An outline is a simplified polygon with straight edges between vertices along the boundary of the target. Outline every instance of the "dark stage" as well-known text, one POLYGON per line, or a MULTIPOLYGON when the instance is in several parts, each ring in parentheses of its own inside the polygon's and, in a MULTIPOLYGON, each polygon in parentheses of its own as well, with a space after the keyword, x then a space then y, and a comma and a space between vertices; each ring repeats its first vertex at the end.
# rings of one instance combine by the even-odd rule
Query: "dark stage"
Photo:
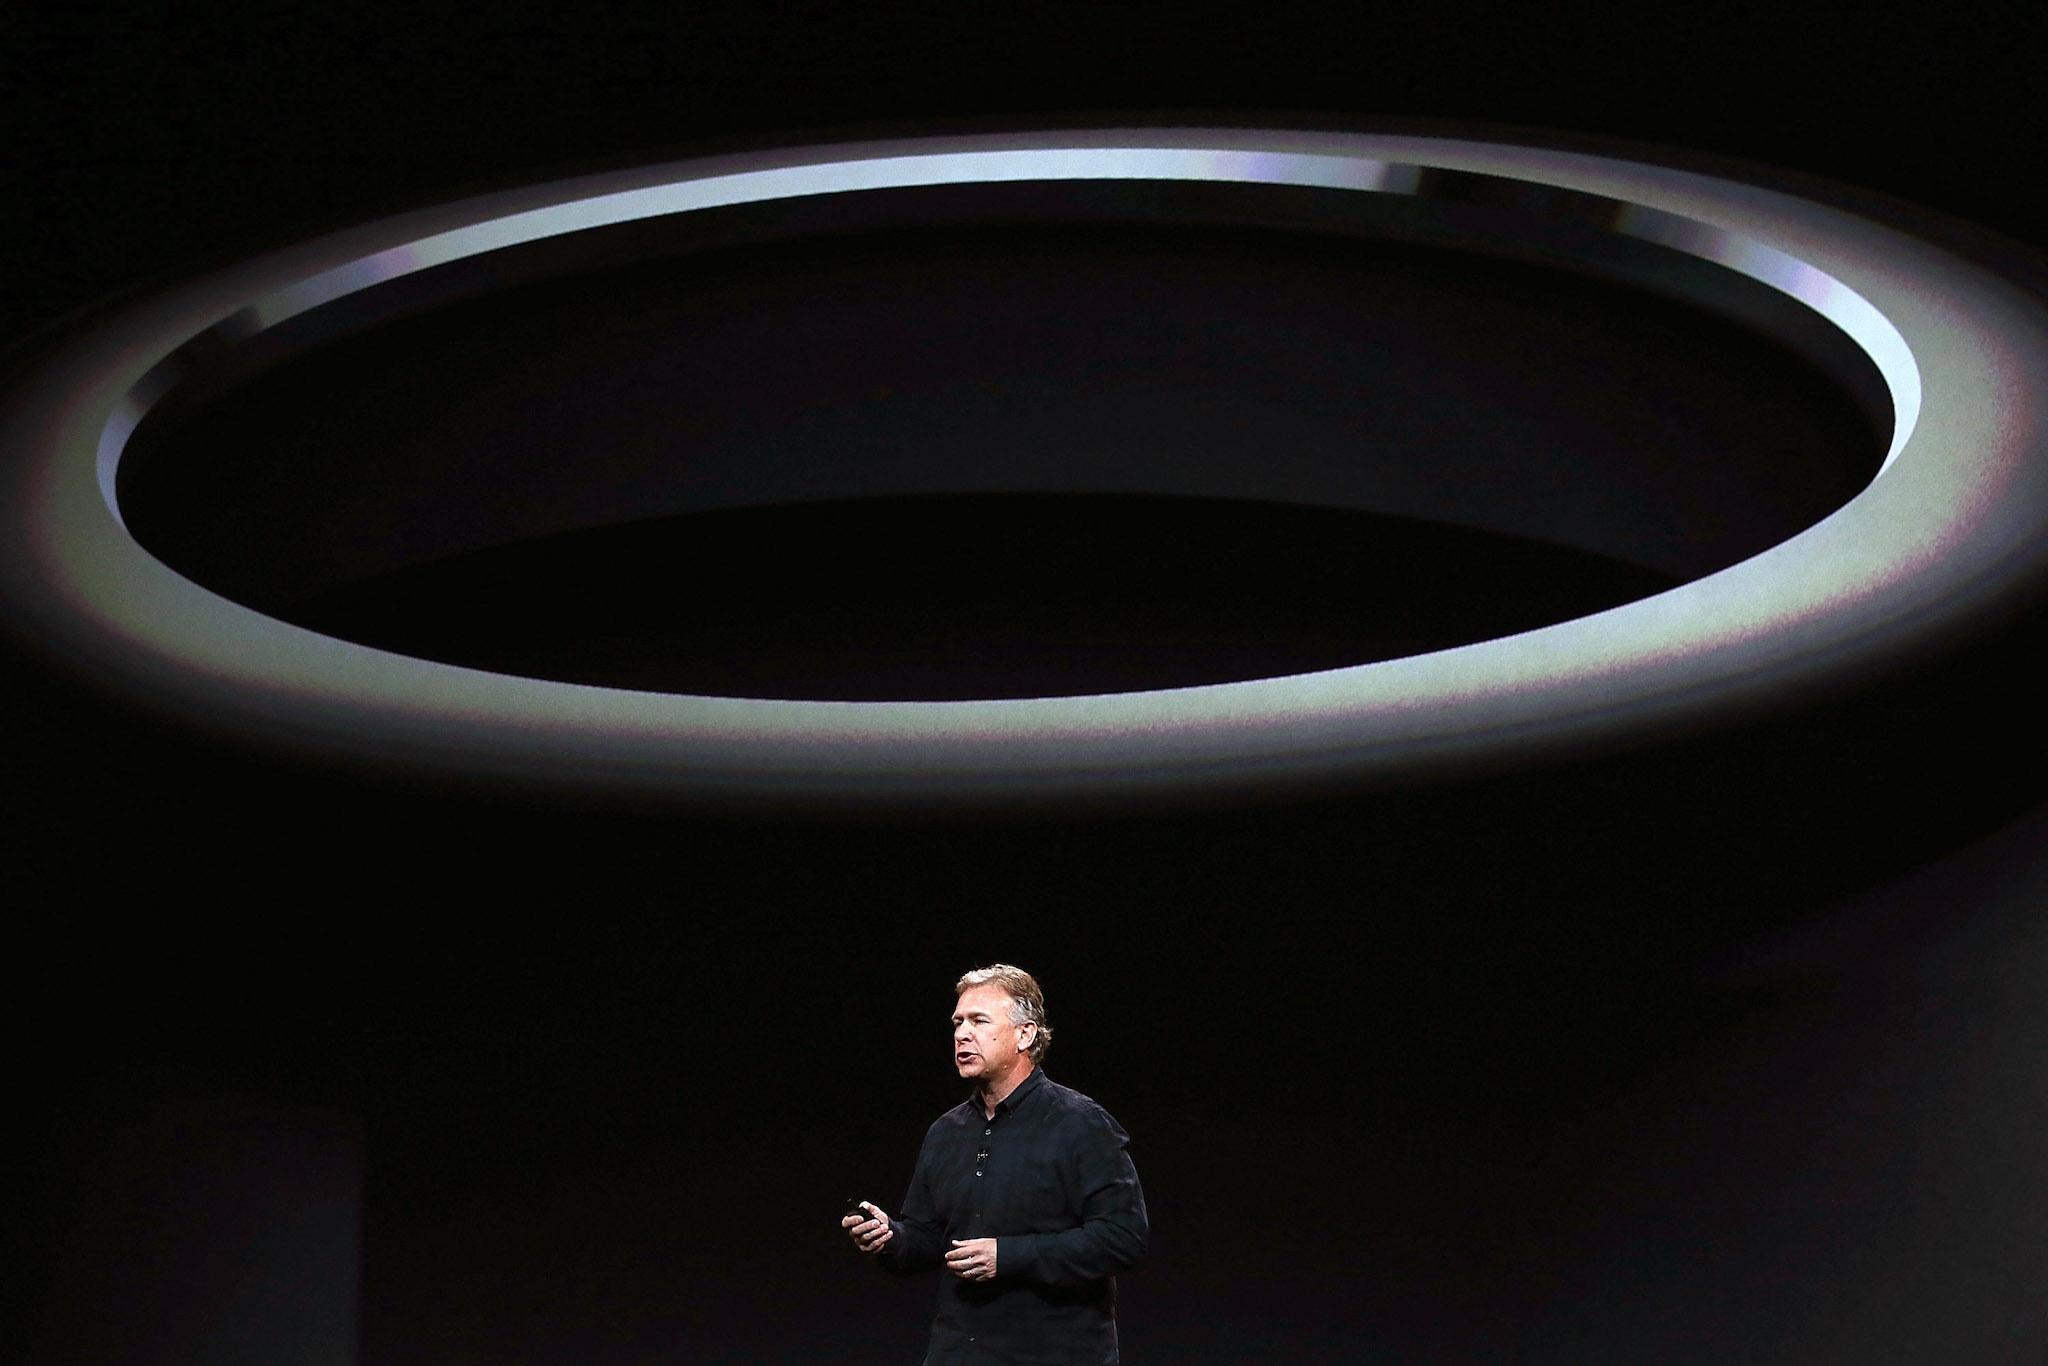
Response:
MULTIPOLYGON (((1118 1287, 1129 1362, 2038 1362, 2048 1350, 2048 814, 2040 784, 2041 575, 2027 570, 1960 625, 1910 638, 1873 668, 1560 749, 1484 748, 1383 781, 1219 782, 1006 802, 685 797, 306 752, 117 690, 17 619, 3 633, 16 1044, 9 1339, 33 1362, 912 1362, 923 1349, 932 1285, 876 1276, 835 1225, 849 1193, 895 1207, 926 1124, 960 1096, 944 1055, 950 984, 969 965, 1005 959, 1039 975, 1059 1037, 1048 1074, 1099 1099, 1128 1130, 1152 1215, 1152 1255, 1118 1287)), ((149 552, 207 589, 335 637, 484 670, 605 686, 850 703, 1115 693, 1263 678, 1452 648, 1636 602, 1747 560, 1855 498, 1891 434, 1853 357, 1542 260, 1458 252, 1420 230, 1362 243, 1325 232, 1316 195, 1280 196, 1283 231, 1219 193, 1144 201, 1026 186, 879 215, 837 235, 773 211, 731 213, 753 244, 699 249, 621 231, 576 266, 446 274, 369 326, 181 399, 141 430, 119 476, 127 527, 149 552), (667 497, 641 451, 714 442, 736 470, 1059 457, 1095 470, 1144 440, 1220 480, 1261 441, 1330 461, 1368 424, 1381 442, 1488 472, 1461 516, 1432 516, 1425 478, 1375 513, 1264 482, 1226 499, 1144 486, 932 487, 856 499, 831 484, 699 510, 667 497)), ((1753 174, 1871 212, 2041 289, 2043 119, 2031 97, 2045 21, 2014 5, 1948 6, 1894 26, 1816 6, 1680 17, 1603 4, 1503 18, 1480 6, 1416 15, 710 8, 657 24, 496 10, 443 20, 190 19, 133 5, 5 20, 0 86, 12 157, 1 381, 155 288, 356 222, 572 174, 823 141, 1086 127, 1255 127, 1481 135, 1753 174)))

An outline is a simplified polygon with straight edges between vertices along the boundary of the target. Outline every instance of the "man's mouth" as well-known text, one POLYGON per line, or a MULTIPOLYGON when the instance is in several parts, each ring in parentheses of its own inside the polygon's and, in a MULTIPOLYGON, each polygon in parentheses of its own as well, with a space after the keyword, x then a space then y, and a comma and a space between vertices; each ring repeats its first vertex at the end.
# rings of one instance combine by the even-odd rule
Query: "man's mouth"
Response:
POLYGON ((956 1063, 962 1065, 978 1056, 977 1054, 967 1051, 956 1052, 956 1063))

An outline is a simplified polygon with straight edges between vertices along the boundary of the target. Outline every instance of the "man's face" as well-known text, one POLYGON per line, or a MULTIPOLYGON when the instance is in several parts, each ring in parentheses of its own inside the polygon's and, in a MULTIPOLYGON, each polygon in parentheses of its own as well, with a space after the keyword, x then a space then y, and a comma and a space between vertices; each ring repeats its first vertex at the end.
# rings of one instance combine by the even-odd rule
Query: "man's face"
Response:
POLYGON ((953 1018, 954 1061, 960 1077, 984 1086, 997 1085, 1017 1071, 1023 1057, 1023 1050, 1035 1034, 1035 1026, 1012 1024, 1012 998, 998 986, 984 985, 971 988, 959 996, 953 1018))

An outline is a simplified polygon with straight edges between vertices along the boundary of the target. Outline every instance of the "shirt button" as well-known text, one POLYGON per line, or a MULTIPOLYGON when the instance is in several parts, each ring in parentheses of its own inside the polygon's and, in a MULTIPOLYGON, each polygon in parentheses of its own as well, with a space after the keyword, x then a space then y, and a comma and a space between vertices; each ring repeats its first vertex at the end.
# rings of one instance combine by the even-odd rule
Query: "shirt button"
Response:
POLYGON ((984 1131, 984 1135, 992 1135, 992 1126, 990 1127, 985 1127, 984 1131))

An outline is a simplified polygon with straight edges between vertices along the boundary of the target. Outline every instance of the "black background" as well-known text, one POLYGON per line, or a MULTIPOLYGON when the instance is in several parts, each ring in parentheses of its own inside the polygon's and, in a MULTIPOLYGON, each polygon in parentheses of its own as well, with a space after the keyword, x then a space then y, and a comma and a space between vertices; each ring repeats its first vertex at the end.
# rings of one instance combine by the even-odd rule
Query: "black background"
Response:
MULTIPOLYGON (((1155 1220, 1154 1259, 1124 1287, 1123 1335, 1133 1360, 2038 1360, 2048 1333, 2037 1269, 2047 1263, 2041 831, 2031 661, 2039 614, 2026 612, 1842 696, 1616 755, 1390 796, 1036 821, 765 822, 709 813, 549 809, 510 791, 430 790, 299 768, 126 712, 10 648, 8 838, 16 885, 16 1110, 33 1149, 13 1230, 36 1255, 15 1293, 49 1359, 152 1359, 122 1335, 154 1322, 159 1348, 213 1309, 155 1304, 135 1284, 164 1270, 179 1184, 236 1106, 315 1133, 360 1126, 368 1155, 361 1341, 364 1361, 913 1360, 928 1287, 874 1284, 831 1223, 847 1194, 894 1200, 925 1121, 954 1098, 940 1036, 953 974, 994 957, 1040 972, 1061 1034, 1052 1074, 1103 1099, 1133 1133, 1155 1220)), ((1450 6, 1422 10, 711 6, 645 21, 623 7, 355 14, 16 7, 0 22, 7 339, 124 290, 402 206, 563 171, 816 136, 1132 119, 1426 127, 1449 118, 1725 155, 1848 183, 2048 246, 2034 183, 2045 140, 2035 98, 2045 21, 2022 6, 1953 4, 1902 13, 1819 6, 1450 6)))

